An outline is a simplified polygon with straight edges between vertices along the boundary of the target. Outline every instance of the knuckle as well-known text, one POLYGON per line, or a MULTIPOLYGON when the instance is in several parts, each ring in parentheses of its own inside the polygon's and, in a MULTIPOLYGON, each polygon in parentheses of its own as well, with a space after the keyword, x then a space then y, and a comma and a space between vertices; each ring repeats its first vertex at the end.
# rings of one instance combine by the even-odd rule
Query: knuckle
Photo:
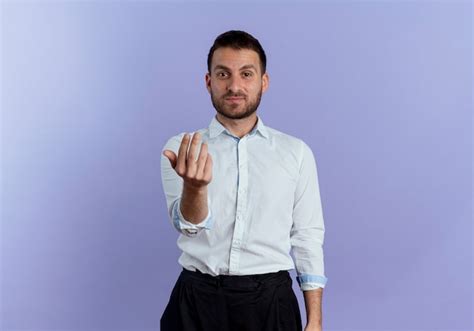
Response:
POLYGON ((190 177, 185 174, 183 177, 183 181, 184 180, 189 182, 193 180, 194 179, 190 177))
POLYGON ((196 181, 201 182, 202 182, 203 178, 203 176, 202 175, 198 175, 195 177, 196 181))

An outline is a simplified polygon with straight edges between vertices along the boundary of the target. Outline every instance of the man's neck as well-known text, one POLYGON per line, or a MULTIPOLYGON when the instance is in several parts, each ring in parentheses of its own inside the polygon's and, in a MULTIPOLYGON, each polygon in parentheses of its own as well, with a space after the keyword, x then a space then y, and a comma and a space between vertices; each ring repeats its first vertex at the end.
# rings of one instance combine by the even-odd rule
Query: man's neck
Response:
POLYGON ((241 119, 230 119, 221 115, 220 113, 216 113, 216 119, 228 130, 237 137, 241 138, 250 132, 254 127, 257 123, 258 118, 255 112, 251 116, 241 119))

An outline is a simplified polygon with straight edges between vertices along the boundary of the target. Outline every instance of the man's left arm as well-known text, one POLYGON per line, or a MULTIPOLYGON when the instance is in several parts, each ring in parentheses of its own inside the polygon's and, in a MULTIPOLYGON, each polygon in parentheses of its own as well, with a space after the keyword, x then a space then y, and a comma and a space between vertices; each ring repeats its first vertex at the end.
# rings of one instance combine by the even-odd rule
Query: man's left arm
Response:
POLYGON ((305 306, 307 314, 307 325, 304 331, 322 330, 322 295, 324 286, 326 285, 327 279, 324 274, 324 258, 323 253, 324 233, 325 231, 316 164, 313 153, 307 144, 301 141, 299 172, 293 208, 293 225, 290 235, 291 239, 291 243, 297 274, 297 280, 304 294, 305 306))
POLYGON ((304 291, 304 297, 307 319, 307 325, 304 331, 317 331, 322 330, 322 300, 323 288, 319 288, 317 289, 304 291))

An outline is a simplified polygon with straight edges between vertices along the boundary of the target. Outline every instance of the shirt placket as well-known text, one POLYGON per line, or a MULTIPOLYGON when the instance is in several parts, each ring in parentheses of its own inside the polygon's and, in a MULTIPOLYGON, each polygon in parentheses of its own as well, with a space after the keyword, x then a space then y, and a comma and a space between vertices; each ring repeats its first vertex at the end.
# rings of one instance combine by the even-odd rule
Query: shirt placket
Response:
POLYGON ((245 214, 247 197, 248 177, 247 137, 245 136, 239 140, 237 145, 238 161, 238 175, 239 177, 237 191, 237 202, 233 236, 231 246, 229 266, 229 274, 239 274, 239 267, 245 222, 245 214))

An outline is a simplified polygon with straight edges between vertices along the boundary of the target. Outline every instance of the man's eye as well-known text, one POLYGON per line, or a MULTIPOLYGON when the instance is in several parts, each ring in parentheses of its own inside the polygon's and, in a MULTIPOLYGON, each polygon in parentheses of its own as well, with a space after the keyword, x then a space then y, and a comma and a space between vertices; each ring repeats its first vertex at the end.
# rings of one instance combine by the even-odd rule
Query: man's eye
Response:
POLYGON ((252 76, 252 72, 245 72, 242 74, 246 77, 248 77, 252 76))
POLYGON ((225 72, 221 72, 217 73, 217 76, 219 77, 223 77, 227 76, 227 73, 225 72))

